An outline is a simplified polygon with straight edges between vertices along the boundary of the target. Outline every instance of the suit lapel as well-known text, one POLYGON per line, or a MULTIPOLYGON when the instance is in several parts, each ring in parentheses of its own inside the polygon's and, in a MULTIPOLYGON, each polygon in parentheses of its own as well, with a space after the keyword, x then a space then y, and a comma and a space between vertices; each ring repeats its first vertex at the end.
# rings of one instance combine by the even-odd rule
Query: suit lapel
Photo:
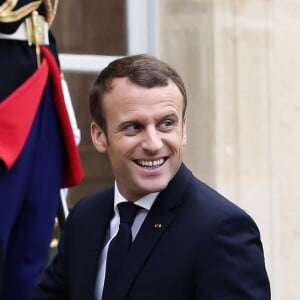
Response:
POLYGON ((131 286, 146 260, 150 257, 154 248, 169 226, 176 217, 176 212, 175 208, 182 204, 184 191, 192 175, 190 171, 183 165, 182 166, 177 174, 170 183, 167 189, 160 193, 148 214, 133 244, 125 264, 119 277, 120 282, 115 285, 119 287, 118 288, 114 299, 125 299, 131 286))

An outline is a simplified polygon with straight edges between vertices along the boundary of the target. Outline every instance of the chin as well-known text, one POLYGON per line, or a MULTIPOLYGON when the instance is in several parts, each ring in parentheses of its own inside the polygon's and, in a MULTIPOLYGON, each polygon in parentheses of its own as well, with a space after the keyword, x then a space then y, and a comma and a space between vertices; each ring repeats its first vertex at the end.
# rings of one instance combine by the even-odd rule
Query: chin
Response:
POLYGON ((154 182, 146 184, 143 187, 147 193, 147 194, 150 193, 160 192, 166 188, 169 182, 164 183, 160 181, 159 183, 152 183, 154 182))

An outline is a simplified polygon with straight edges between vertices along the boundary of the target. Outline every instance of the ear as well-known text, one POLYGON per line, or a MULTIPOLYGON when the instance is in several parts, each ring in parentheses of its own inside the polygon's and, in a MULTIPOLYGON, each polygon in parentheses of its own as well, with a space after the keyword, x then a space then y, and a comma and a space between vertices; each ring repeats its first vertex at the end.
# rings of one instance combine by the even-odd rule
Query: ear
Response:
POLYGON ((184 116, 183 121, 183 126, 182 131, 183 129, 182 133, 183 143, 184 147, 187 143, 187 127, 186 129, 187 125, 186 126, 187 122, 187 118, 188 117, 184 116))
POLYGON ((90 128, 91 132, 91 138, 94 145, 97 151, 101 153, 105 153, 107 150, 107 139, 106 135, 104 131, 98 124, 93 121, 91 124, 90 128))

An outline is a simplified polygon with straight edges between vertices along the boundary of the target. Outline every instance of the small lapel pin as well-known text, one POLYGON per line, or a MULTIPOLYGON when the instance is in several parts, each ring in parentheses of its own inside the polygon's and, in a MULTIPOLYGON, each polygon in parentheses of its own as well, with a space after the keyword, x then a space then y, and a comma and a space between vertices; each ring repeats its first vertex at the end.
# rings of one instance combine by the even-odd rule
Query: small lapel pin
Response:
POLYGON ((162 224, 158 223, 156 223, 155 225, 154 223, 154 228, 158 229, 162 227, 162 224))

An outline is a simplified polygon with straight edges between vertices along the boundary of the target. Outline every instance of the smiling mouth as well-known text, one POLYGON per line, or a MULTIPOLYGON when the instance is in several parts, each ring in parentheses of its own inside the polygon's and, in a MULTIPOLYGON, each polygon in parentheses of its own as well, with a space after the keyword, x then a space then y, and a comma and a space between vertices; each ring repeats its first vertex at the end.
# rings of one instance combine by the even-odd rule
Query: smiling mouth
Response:
POLYGON ((166 160, 167 159, 159 159, 157 160, 137 160, 135 161, 137 165, 138 165, 143 168, 150 169, 157 168, 163 165, 166 160))

